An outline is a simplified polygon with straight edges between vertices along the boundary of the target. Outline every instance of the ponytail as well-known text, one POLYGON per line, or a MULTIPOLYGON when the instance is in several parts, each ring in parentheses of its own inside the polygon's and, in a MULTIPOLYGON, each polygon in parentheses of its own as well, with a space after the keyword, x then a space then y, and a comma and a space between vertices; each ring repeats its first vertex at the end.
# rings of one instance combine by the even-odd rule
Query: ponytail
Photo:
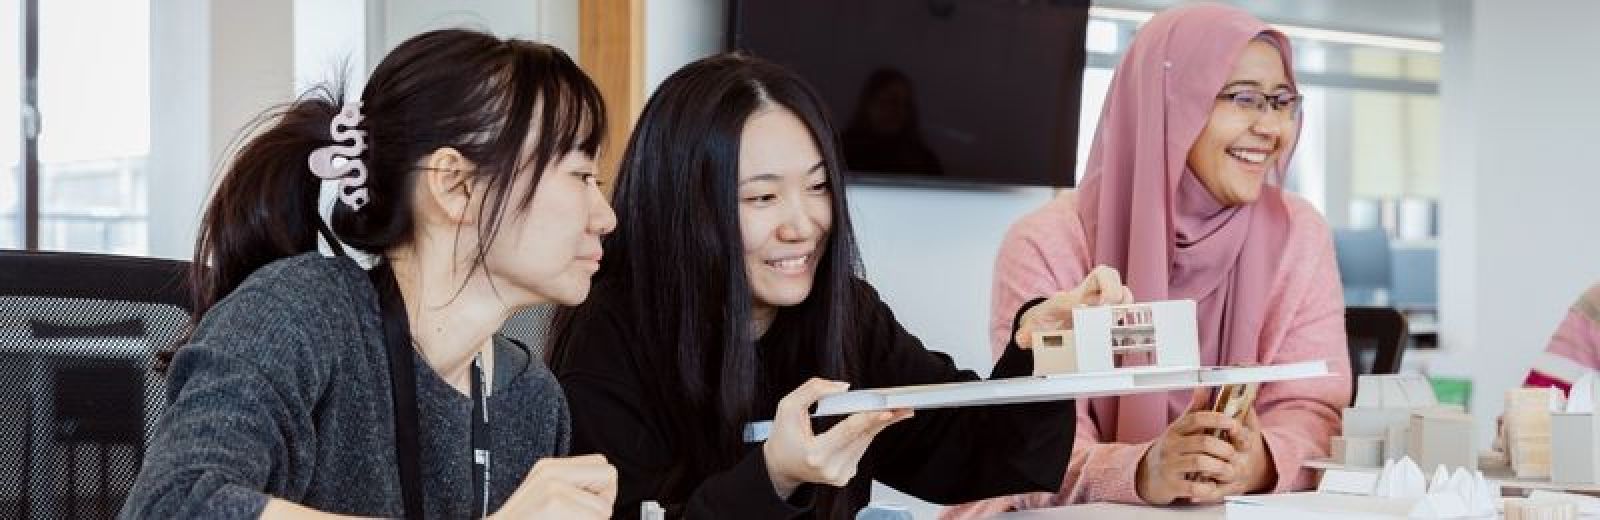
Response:
MULTIPOLYGON (((319 85, 293 102, 260 115, 249 128, 267 128, 244 143, 223 172, 203 215, 189 274, 193 307, 191 325, 258 268, 279 259, 315 249, 320 220, 316 207, 320 179, 310 173, 306 156, 314 150, 331 142, 327 127, 339 110, 340 102, 329 87, 319 85)), ((175 350, 159 352, 157 367, 165 369, 175 350)))
MULTIPOLYGON (((533 194, 507 205, 511 188, 521 174, 536 177, 566 151, 581 151, 593 157, 605 132, 605 112, 597 87, 564 52, 544 44, 498 38, 478 31, 447 29, 422 33, 393 48, 375 68, 358 102, 347 105, 340 85, 315 87, 293 102, 261 116, 252 127, 265 129, 244 143, 223 172, 202 219, 191 271, 193 324, 256 270, 281 258, 317 250, 319 233, 323 231, 351 256, 381 254, 410 240, 414 230, 412 191, 417 162, 443 147, 452 147, 478 166, 471 175, 485 184, 485 197, 474 269, 481 268, 506 209, 525 211, 533 194), (337 142, 362 150, 330 154, 361 161, 357 178, 346 178, 347 169, 330 164, 326 171, 312 172, 312 152, 337 142), (335 204, 326 224, 317 211, 322 178, 339 178, 343 204, 335 204), (329 130, 342 109, 349 109, 339 128, 358 125, 364 133, 356 140, 329 130)), ((164 367, 175 351, 158 355, 158 366, 164 367)), ((330 152, 317 155, 326 162, 330 152)))

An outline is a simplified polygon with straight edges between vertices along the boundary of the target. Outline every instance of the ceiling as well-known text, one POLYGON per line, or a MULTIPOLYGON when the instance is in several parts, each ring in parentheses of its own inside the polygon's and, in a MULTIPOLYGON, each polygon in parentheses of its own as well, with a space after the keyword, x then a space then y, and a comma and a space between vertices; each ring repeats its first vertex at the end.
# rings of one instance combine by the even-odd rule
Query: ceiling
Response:
MULTIPOLYGON (((1441 34, 1440 3, 1459 0, 1218 0, 1223 3, 1241 7, 1267 22, 1372 34, 1438 40, 1441 34)), ((1185 0, 1092 0, 1092 5, 1154 11, 1180 4, 1185 0)))

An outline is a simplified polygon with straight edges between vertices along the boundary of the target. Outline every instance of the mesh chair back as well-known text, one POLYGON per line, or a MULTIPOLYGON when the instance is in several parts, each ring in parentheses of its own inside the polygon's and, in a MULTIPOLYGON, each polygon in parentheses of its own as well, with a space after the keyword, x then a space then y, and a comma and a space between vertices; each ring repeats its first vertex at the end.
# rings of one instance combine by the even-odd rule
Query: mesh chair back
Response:
POLYGON ((156 352, 179 340, 190 318, 186 281, 187 262, 144 258, 72 253, 0 251, 0 383, 0 483, 0 518, 114 518, 138 472, 148 435, 164 404, 163 377, 152 370, 156 352))
POLYGON ((504 324, 499 333, 521 342, 529 348, 535 359, 542 359, 551 323, 555 313, 559 306, 554 304, 543 304, 533 306, 516 314, 504 324))
MULTIPOLYGON (((156 353, 173 345, 185 333, 190 316, 186 261, 75 253, 0 251, 0 398, 0 518, 114 518, 139 471, 147 439, 165 403, 164 376, 152 370, 156 353)), ((557 305, 536 305, 517 314, 504 325, 500 333, 526 344, 541 360, 550 323, 557 305)))

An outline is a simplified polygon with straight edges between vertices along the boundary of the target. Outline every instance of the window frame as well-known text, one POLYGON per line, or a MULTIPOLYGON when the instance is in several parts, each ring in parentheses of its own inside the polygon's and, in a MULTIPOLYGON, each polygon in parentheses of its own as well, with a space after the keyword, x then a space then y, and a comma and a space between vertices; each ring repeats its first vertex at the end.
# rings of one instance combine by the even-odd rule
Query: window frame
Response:
POLYGON ((40 114, 38 108, 38 55, 39 47, 38 0, 20 0, 18 4, 21 10, 19 19, 21 43, 20 106, 18 124, 20 128, 21 143, 17 165, 19 169, 17 199, 17 217, 14 222, 18 229, 17 236, 21 238, 20 249, 32 251, 39 249, 40 235, 39 227, 41 172, 38 147, 40 124, 40 114))

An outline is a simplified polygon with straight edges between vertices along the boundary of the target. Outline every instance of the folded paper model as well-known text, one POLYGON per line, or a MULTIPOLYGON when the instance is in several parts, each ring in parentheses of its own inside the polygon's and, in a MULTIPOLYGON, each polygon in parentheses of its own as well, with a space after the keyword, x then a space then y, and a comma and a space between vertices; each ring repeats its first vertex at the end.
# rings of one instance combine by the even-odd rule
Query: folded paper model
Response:
POLYGON ((1332 489, 1325 485, 1316 492, 1255 496, 1227 497, 1225 516, 1231 520, 1273 519, 1293 518, 1300 520, 1327 518, 1412 519, 1491 519, 1497 517, 1501 501, 1499 487, 1485 478, 1482 473, 1458 467, 1453 472, 1440 465, 1436 467, 1431 478, 1425 478, 1422 469, 1408 457, 1387 461, 1375 481, 1357 482, 1353 488, 1332 489))

